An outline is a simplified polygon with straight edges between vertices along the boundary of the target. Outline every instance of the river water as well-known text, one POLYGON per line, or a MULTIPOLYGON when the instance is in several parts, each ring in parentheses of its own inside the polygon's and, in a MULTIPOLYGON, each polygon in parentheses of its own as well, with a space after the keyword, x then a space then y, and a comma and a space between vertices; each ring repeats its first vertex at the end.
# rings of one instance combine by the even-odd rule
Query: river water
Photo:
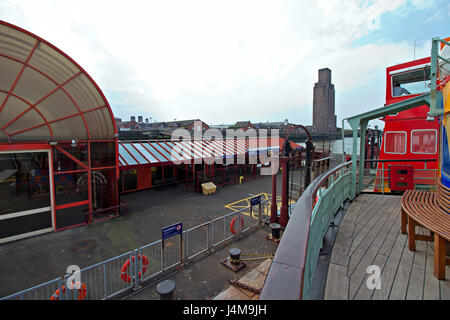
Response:
MULTIPOLYGON (((326 149, 330 148, 332 154, 342 154, 342 139, 336 140, 332 140, 330 141, 326 139, 323 141, 320 139, 318 139, 314 141, 314 143, 316 150, 322 150, 323 146, 326 149)), ((352 154, 353 142, 353 138, 351 137, 345 137, 344 140, 344 152, 350 155, 352 154)), ((302 146, 306 146, 305 145, 304 141, 299 141, 294 139, 292 141, 302 146)), ((360 139, 358 136, 358 148, 359 149, 359 147, 360 139)), ((358 150, 358 155, 359 154, 359 150, 358 150)))

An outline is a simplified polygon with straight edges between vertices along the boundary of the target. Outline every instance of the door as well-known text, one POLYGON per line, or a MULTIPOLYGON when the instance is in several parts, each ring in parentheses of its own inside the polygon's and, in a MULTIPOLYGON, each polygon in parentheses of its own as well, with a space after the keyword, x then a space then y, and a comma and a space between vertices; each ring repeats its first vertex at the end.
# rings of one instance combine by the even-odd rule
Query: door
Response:
POLYGON ((26 151, 0 152, 0 243, 3 243, 51 231, 53 230, 52 216, 51 185, 50 173, 49 150, 43 150, 41 151, 26 151))

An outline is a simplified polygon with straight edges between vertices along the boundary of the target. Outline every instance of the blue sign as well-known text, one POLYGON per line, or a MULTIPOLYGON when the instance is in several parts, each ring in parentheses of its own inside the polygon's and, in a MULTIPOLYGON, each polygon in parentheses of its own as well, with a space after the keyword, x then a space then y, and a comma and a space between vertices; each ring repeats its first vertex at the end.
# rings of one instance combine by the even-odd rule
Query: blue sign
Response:
POLYGON ((162 228, 162 239, 164 240, 171 237, 182 233, 182 223, 178 223, 164 228, 162 228))
POLYGON ((258 197, 251 198, 251 205, 253 206, 259 204, 261 201, 261 196, 256 196, 258 197))

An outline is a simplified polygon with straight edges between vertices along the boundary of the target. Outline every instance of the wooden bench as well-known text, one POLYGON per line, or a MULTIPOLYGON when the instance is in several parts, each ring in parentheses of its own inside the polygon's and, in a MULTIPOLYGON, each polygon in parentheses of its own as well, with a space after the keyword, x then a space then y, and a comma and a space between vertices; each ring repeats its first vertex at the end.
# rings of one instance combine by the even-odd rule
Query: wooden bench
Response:
MULTIPOLYGON (((450 240, 450 216, 441 206, 439 201, 443 202, 443 197, 448 195, 439 192, 435 192, 415 190, 408 190, 404 192, 401 201, 401 230, 403 234, 408 234, 408 246, 411 251, 416 251, 415 240, 434 241, 434 276, 440 280, 445 280, 445 271, 446 265, 450 265, 450 259, 446 257, 446 242, 450 240), (422 226, 430 231, 432 235, 424 235, 416 234, 415 229, 416 226, 422 226)), ((438 190, 441 190, 441 186, 438 186, 438 190)))

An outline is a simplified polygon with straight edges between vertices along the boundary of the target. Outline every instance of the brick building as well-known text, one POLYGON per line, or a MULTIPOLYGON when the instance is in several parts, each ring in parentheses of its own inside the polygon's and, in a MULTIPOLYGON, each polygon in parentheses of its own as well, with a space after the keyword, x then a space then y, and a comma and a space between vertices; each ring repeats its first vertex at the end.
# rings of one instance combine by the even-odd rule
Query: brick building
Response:
POLYGON ((314 85, 313 104, 313 127, 315 132, 336 132, 337 130, 336 126, 335 103, 335 93, 334 86, 331 82, 331 70, 328 68, 318 70, 319 81, 314 85))

